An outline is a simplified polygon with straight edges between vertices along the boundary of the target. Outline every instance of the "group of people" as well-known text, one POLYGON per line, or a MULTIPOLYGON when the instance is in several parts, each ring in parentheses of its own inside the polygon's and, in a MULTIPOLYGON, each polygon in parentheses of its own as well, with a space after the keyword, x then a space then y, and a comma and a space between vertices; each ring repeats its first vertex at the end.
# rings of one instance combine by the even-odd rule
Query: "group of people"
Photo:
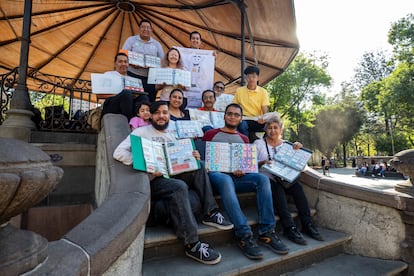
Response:
MULTIPOLYGON (((303 246, 307 243, 302 234, 304 233, 314 239, 324 240, 311 219, 308 203, 301 184, 296 182, 286 187, 281 179, 262 170, 257 173, 247 173, 239 170, 231 173, 207 171, 202 164, 200 169, 165 178, 158 172, 148 174, 151 190, 152 207, 150 217, 151 221, 157 223, 169 222, 179 239, 183 241, 185 254, 189 257, 205 264, 215 264, 221 261, 221 253, 205 242, 200 240, 198 234, 198 222, 224 230, 233 229, 239 247, 244 255, 251 259, 263 259, 263 254, 259 244, 278 254, 287 254, 289 249, 275 232, 276 224, 275 214, 279 215, 284 235, 290 240, 303 246), (257 237, 256 239, 237 198, 237 193, 256 192, 258 220, 257 237), (302 225, 302 233, 297 228, 288 209, 286 194, 293 196, 302 225), (224 210, 228 218, 224 217, 216 202, 214 194, 219 194, 222 199, 224 210), (161 205, 163 216, 157 216, 160 212, 161 205)), ((258 85, 260 70, 255 66, 250 66, 245 69, 247 84, 237 89, 235 95, 224 94, 225 84, 221 81, 215 82, 212 88, 201 93, 203 105, 199 109, 207 111, 224 111, 224 127, 220 128, 209 127, 204 129, 203 141, 235 143, 251 143, 254 139, 259 153, 259 167, 273 160, 273 154, 282 143, 283 123, 278 114, 264 120, 262 116, 268 112, 269 98, 266 90, 258 85), (265 131, 264 139, 248 137, 252 132, 265 131), (249 116, 248 120, 243 120, 243 115, 249 116)), ((186 101, 183 91, 186 87, 164 85, 156 86, 147 83, 148 69, 128 65, 128 55, 119 52, 115 58, 115 73, 140 78, 148 95, 142 94, 135 95, 130 91, 123 91, 105 101, 103 113, 120 113, 128 118, 132 130, 131 134, 167 143, 176 139, 168 130, 169 120, 187 120, 191 119, 188 111, 185 107, 186 101)), ((151 37, 151 22, 145 19, 140 22, 140 34, 127 39, 122 49, 157 56, 164 60, 163 65, 172 68, 181 68, 180 53, 177 49, 171 48, 164 57, 161 45, 151 37)), ((131 143, 129 135, 117 146, 112 157, 126 165, 132 165, 131 143)), ((197 31, 190 34, 191 47, 200 48, 201 36, 197 31)), ((197 150, 192 155, 200 161, 201 155, 197 150)), ((303 145, 296 141, 293 148, 298 149, 303 145)))

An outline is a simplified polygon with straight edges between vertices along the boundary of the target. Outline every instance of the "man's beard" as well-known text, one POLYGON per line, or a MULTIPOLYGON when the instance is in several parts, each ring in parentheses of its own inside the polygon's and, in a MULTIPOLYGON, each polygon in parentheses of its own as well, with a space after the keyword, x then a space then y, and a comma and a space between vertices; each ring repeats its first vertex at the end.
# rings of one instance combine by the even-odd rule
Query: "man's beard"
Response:
POLYGON ((238 125, 236 126, 229 124, 225 121, 225 126, 226 128, 234 130, 237 129, 238 125))
POLYGON ((166 122, 165 125, 161 125, 157 124, 154 120, 151 120, 151 123, 153 127, 157 130, 162 131, 167 129, 169 124, 169 122, 166 122))

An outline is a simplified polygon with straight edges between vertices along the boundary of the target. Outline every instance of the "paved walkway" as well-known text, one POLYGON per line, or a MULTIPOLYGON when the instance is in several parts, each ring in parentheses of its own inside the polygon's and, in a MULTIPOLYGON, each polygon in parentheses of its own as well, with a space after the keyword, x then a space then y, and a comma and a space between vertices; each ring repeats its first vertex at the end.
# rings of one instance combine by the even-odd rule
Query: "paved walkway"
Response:
MULTIPOLYGON (((399 183, 405 182, 407 180, 402 179, 388 178, 384 178, 379 176, 375 177, 368 176, 366 177, 357 177, 355 174, 355 168, 349 167, 344 168, 331 168, 326 176, 345 183, 350 184, 356 185, 368 188, 383 190, 383 191, 390 190, 395 191, 394 186, 399 183)), ((322 174, 322 170, 315 170, 317 171, 322 174)))

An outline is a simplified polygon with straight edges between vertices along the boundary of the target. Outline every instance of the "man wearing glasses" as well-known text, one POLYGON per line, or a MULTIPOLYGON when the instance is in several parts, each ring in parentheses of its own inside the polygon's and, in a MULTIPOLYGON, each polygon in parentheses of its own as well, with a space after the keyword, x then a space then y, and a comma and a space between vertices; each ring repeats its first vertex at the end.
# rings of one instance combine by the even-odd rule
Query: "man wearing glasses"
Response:
MULTIPOLYGON (((134 52, 158 57, 162 60, 164 57, 164 52, 162 47, 160 43, 151 37, 152 32, 152 28, 151 21, 147 19, 142 19, 140 23, 139 22, 140 34, 138 35, 129 37, 125 42, 122 49, 134 52)), ((156 94, 155 84, 147 84, 149 68, 130 64, 128 70, 128 75, 134 77, 141 79, 145 92, 149 93, 149 98, 151 102, 155 102, 156 94)))
POLYGON ((239 131, 249 137, 251 143, 256 139, 255 132, 263 132, 265 120, 263 119, 263 115, 268 112, 269 104, 270 106, 268 92, 263 88, 258 85, 260 70, 257 66, 249 66, 243 71, 246 76, 247 85, 242 87, 238 88, 234 97, 233 102, 239 104, 244 110, 245 116, 259 118, 255 119, 244 120, 240 125, 238 129, 239 131))
POLYGON ((214 105, 215 109, 218 111, 224 112, 225 108, 231 103, 232 103, 234 96, 229 94, 224 94, 225 90, 225 86, 224 82, 220 81, 214 82, 213 89, 216 95, 216 101, 214 105))
MULTIPOLYGON (((275 233, 276 222, 274 213, 271 188, 269 178, 263 174, 255 173, 248 173, 238 170, 231 173, 225 173, 214 171, 209 172, 210 182, 214 190, 220 194, 224 207, 235 230, 235 235, 238 241, 238 245, 242 251, 244 255, 251 259, 262 259, 263 255, 254 238, 252 231, 240 206, 236 192, 254 192, 256 193, 259 222, 258 229, 259 238, 258 242, 278 254, 287 254, 289 249, 283 243, 275 233)), ((236 130, 242 119, 242 108, 237 104, 232 103, 226 107, 224 117, 225 123, 225 127, 209 130, 204 134, 203 141, 234 143, 249 143, 248 138, 236 130)))

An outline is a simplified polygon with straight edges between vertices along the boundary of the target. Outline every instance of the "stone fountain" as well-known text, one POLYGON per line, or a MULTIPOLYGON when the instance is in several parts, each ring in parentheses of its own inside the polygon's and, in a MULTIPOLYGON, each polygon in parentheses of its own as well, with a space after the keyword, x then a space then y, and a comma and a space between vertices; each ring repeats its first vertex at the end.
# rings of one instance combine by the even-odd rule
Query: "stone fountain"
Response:
POLYGON ((23 212, 42 200, 46 195, 50 193, 63 176, 63 171, 60 167, 53 166, 48 155, 39 149, 25 142, 9 138, 0 138, 0 275, 17 275, 31 270, 46 259, 47 253, 48 241, 44 238, 30 231, 17 229, 8 223, 11 218, 23 212))
POLYGON ((395 186, 395 190, 400 192, 410 194, 408 195, 414 196, 414 190, 413 186, 414 176, 414 149, 409 149, 397 153, 394 157, 390 162, 394 168, 405 175, 409 176, 409 179, 402 183, 400 183, 395 186))

